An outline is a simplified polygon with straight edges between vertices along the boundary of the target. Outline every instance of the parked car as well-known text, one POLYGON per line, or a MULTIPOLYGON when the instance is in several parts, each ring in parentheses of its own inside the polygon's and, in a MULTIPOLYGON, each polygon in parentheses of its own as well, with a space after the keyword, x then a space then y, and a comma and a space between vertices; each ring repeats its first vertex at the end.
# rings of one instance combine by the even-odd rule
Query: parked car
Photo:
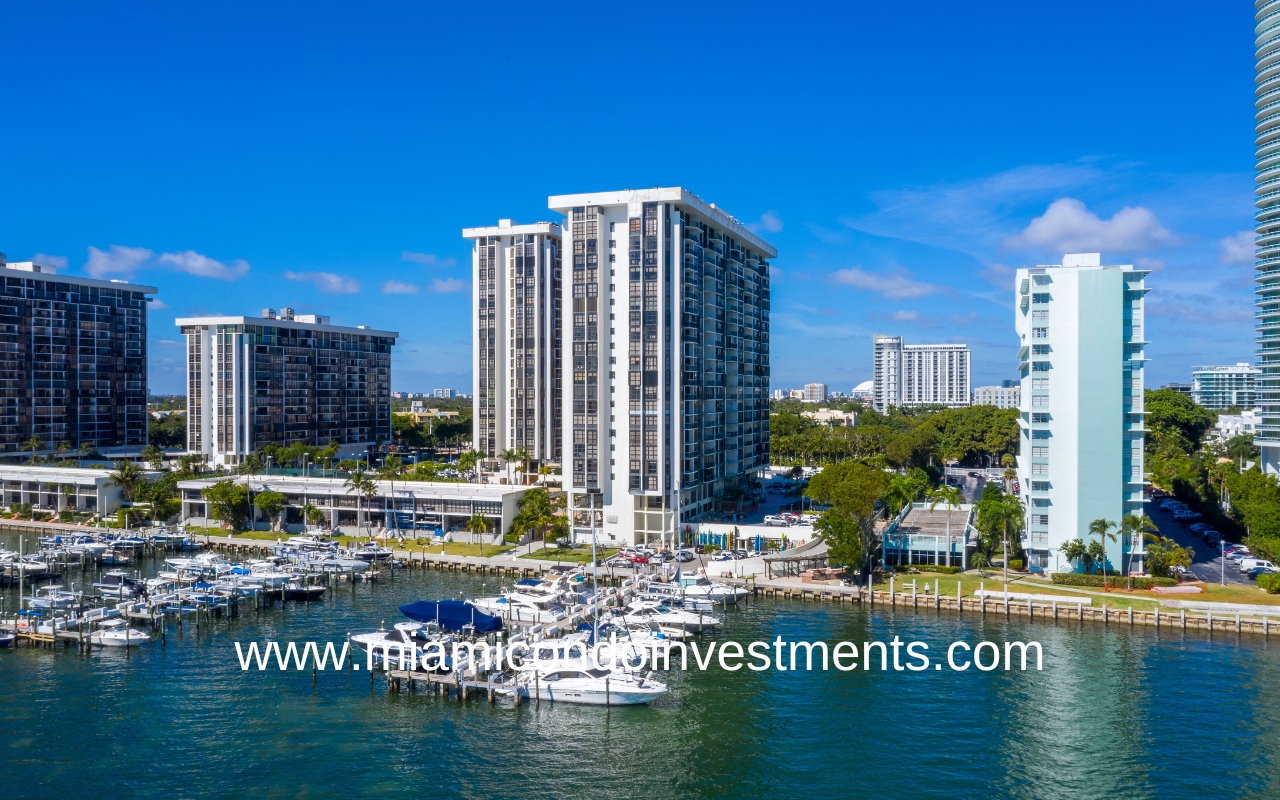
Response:
POLYGON ((1239 549, 1227 552, 1225 557, 1229 560, 1236 562, 1241 562, 1246 559, 1253 558, 1254 556, 1251 552, 1246 549, 1239 549))
POLYGON ((767 526, 774 526, 785 527, 789 525, 789 521, 781 516, 775 515, 768 515, 764 517, 763 524, 767 526))
POLYGON ((1247 577, 1256 581, 1261 575, 1268 574, 1274 574, 1280 571, 1279 569, 1263 566, 1259 566, 1250 570, 1246 573, 1247 577))
POLYGON ((1189 529, 1196 532, 1200 532, 1208 528, 1209 526, 1202 522, 1196 522, 1198 523, 1193 523, 1188 526, 1189 529))
POLYGON ((688 550, 680 550, 676 552, 675 557, 678 562, 687 563, 695 560, 696 556, 688 550))

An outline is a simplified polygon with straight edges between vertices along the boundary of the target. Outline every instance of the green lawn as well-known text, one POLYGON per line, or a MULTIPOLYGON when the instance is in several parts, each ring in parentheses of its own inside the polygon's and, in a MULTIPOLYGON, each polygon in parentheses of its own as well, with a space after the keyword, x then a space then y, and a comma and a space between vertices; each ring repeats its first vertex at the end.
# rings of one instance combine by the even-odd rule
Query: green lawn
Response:
POLYGON ((436 545, 430 545, 425 547, 406 541, 406 549, 420 553, 424 551, 428 554, 440 554, 442 549, 444 554, 456 556, 473 556, 492 557, 513 549, 512 545, 505 544, 501 545, 494 545, 486 544, 482 546, 478 544, 455 542, 448 542, 436 545))
MULTIPOLYGON (((556 561, 563 563, 576 563, 580 561, 590 563, 591 557, 591 547, 567 549, 558 548, 554 546, 533 551, 532 553, 521 555, 520 558, 535 560, 556 561)), ((617 554, 619 548, 609 548, 597 547, 596 553, 598 559, 605 560, 617 554)))

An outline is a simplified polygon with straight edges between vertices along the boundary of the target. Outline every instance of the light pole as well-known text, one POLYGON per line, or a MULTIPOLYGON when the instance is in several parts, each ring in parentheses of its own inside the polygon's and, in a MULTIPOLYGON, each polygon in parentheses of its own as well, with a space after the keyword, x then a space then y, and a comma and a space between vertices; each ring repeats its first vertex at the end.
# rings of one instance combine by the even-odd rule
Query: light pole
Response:
POLYGON ((1225 539, 1220 542, 1221 577, 1221 585, 1225 587, 1225 539))

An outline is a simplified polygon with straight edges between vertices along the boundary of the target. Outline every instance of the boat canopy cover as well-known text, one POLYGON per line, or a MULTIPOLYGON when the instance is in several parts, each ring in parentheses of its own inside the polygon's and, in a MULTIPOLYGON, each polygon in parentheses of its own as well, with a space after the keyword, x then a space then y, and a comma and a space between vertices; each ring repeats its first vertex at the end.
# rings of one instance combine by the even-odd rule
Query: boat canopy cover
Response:
POLYGON ((437 622, 443 630, 456 631, 469 624, 474 625, 476 633, 484 633, 502 630, 502 621, 500 617, 486 614, 470 604, 455 600, 433 601, 422 600, 398 608, 409 619, 420 622, 437 622))
POLYGON ((515 585, 520 586, 538 586, 541 584, 541 580, 532 579, 524 579, 517 581, 515 585))

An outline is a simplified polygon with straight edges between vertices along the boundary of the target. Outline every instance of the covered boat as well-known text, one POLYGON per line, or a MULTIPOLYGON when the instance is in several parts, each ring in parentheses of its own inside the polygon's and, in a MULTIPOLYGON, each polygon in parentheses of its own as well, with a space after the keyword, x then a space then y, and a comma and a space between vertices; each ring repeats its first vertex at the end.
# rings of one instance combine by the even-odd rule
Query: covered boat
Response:
POLYGON ((500 617, 489 615, 469 603, 455 600, 433 601, 422 600, 398 608, 409 619, 420 622, 437 622, 441 629, 448 631, 460 631, 465 626, 471 626, 476 633, 486 633, 502 630, 502 621, 500 617))

